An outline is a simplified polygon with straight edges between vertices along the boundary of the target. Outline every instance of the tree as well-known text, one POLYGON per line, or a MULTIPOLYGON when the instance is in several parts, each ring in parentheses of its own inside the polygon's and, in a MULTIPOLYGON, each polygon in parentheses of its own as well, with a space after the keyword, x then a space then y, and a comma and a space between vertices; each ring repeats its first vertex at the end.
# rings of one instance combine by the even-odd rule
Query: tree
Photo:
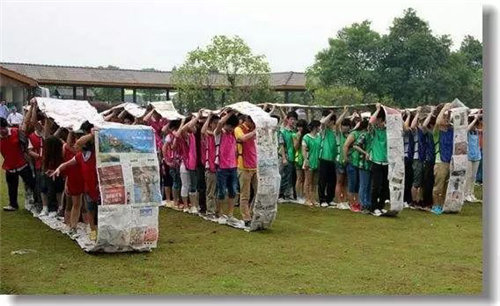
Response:
POLYGON ((446 94, 442 93, 435 87, 440 85, 441 70, 445 68, 449 61, 451 41, 448 36, 434 36, 427 23, 416 15, 416 11, 410 8, 405 11, 403 17, 395 19, 388 35, 383 37, 383 56, 379 70, 379 75, 383 75, 383 87, 388 94, 403 107, 408 107, 424 103, 439 102, 447 98, 446 94))
POLYGON ((353 87, 337 85, 336 86, 324 87, 318 88, 314 93, 314 98, 315 104, 327 106, 335 106, 350 105, 361 104, 363 101, 363 93, 359 90, 353 87))
POLYGON ((178 91, 175 102, 180 110, 193 111, 202 107, 217 108, 224 104, 238 101, 261 102, 274 98, 269 86, 269 65, 263 55, 255 55, 247 44, 239 37, 214 36, 209 45, 204 48, 198 48, 188 53, 186 60, 180 67, 174 67, 173 74, 173 81, 178 91))
POLYGON ((307 71, 307 76, 310 81, 308 85, 309 89, 313 90, 317 87, 340 85, 345 86, 352 86, 362 91, 362 95, 369 93, 382 94, 379 84, 379 77, 377 69, 380 61, 381 53, 381 39, 379 34, 371 29, 371 24, 368 20, 361 23, 355 23, 348 27, 344 28, 338 32, 336 38, 329 38, 329 47, 321 51, 316 55, 315 62, 307 71))

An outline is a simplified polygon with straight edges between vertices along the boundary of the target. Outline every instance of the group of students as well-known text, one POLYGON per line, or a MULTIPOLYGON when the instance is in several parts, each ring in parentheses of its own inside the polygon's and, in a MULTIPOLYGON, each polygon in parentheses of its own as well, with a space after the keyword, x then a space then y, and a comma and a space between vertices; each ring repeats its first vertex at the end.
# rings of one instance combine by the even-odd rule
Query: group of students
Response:
MULTIPOLYGON (((385 207, 390 198, 388 176, 388 167, 387 136, 385 122, 386 115, 383 107, 377 103, 375 113, 364 117, 356 112, 347 118, 348 108, 337 118, 333 111, 324 110, 320 121, 300 119, 296 111, 282 112, 282 125, 279 131, 281 167, 281 177, 280 198, 283 202, 294 201, 312 206, 333 207, 371 214, 379 216, 387 212, 385 207)), ((452 104, 446 103, 434 107, 425 115, 421 106, 412 112, 408 110, 402 111, 405 170, 404 203, 406 207, 430 211, 436 214, 442 214, 450 172, 450 163, 453 152, 453 128, 450 117, 452 104)), ((479 164, 482 159, 482 113, 469 116, 467 131, 468 135, 468 165, 465 188, 465 200, 471 202, 479 201, 474 197, 474 185, 479 164)), ((276 107, 266 109, 272 113, 276 107)))
POLYGON ((71 233, 76 233, 77 224, 81 219, 87 225, 91 239, 96 239, 97 217, 97 207, 99 200, 99 193, 94 145, 94 130, 92 125, 88 122, 83 123, 80 129, 75 131, 59 127, 52 119, 48 118, 38 109, 36 100, 32 100, 24 121, 20 127, 10 126, 4 118, 0 118, 0 151, 4 159, 3 168, 6 174, 6 181, 8 186, 9 204, 3 210, 14 211, 19 208, 17 197, 19 180, 20 176, 25 184, 28 209, 33 210, 34 214, 43 217, 51 217, 62 216, 71 233))
MULTIPOLYGON (((299 117, 295 109, 285 113, 284 108, 278 108, 281 115, 275 115, 276 107, 263 106, 279 122, 277 130, 281 180, 280 197, 282 201, 295 201, 312 206, 330 206, 380 216, 386 212, 385 207, 389 199, 387 136, 385 123, 386 115, 383 107, 378 103, 372 115, 364 116, 356 112, 348 116, 348 106, 338 117, 332 110, 324 110, 320 120, 299 117)), ((125 124, 146 124, 154 129, 165 205, 196 214, 201 214, 222 224, 240 221, 234 217, 234 207, 238 204, 245 226, 249 226, 252 215, 252 208, 257 188, 257 165, 256 128, 252 118, 226 108, 217 113, 203 110, 182 119, 168 121, 149 106, 143 117, 137 118, 123 112, 113 112, 104 119, 125 124)), ((80 219, 88 225, 91 240, 97 237, 97 206, 100 202, 94 142, 95 128, 88 122, 83 123, 79 130, 63 129, 42 114, 33 99, 21 127, 10 126, 5 118, 0 118, 0 151, 3 157, 10 204, 3 209, 11 212, 18 209, 17 194, 20 176, 24 183, 36 215, 53 217, 60 214, 71 231, 75 232, 80 219)), ((450 121, 450 103, 433 106, 426 116, 420 107, 412 112, 403 110, 403 129, 405 169, 404 201, 410 208, 426 210, 441 215, 450 173, 450 163, 453 151, 453 128, 450 121)), ((467 201, 474 202, 474 182, 482 156, 482 113, 469 117, 468 134, 468 154, 469 160, 465 193, 467 201)))

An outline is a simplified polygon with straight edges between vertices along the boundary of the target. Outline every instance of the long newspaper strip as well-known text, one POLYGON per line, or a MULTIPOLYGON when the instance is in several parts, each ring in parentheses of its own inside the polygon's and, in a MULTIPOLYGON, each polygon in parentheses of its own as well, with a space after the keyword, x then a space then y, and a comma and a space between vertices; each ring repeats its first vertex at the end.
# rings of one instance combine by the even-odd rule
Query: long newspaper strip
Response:
POLYGON ((145 115, 146 111, 146 109, 140 106, 135 103, 127 102, 126 102, 115 106, 101 113, 104 117, 108 115, 115 110, 123 111, 124 110, 134 117, 135 118, 139 118, 145 115))
POLYGON ((464 202, 465 194, 464 195, 468 158, 468 134, 467 130, 468 122, 468 113, 469 109, 459 100, 455 99, 452 103, 451 113, 450 117, 452 121, 453 129, 453 153, 450 165, 450 175, 446 193, 445 202, 443 206, 443 212, 450 213, 457 213, 461 211, 464 202))
POLYGON ((157 113, 159 113, 162 117, 167 119, 170 120, 175 120, 184 118, 184 116, 178 113, 174 106, 172 101, 161 101, 157 102, 152 102, 150 103, 157 113))
POLYGON ((403 127, 403 122, 401 113, 397 110, 384 106, 384 108, 386 115, 387 150, 388 161, 389 163, 388 176, 390 195, 390 206, 389 211, 384 215, 393 216, 398 214, 403 208, 404 182, 405 177, 404 156, 403 127))
POLYGON ((101 204, 98 208, 98 237, 97 241, 90 240, 85 224, 79 223, 74 234, 70 233, 69 229, 60 217, 39 216, 38 211, 26 200, 25 207, 44 223, 50 227, 67 235, 78 243, 81 248, 88 252, 108 252, 141 251, 150 250, 156 246, 158 235, 158 205, 161 199, 160 195, 158 164, 154 142, 154 135, 151 127, 137 126, 130 126, 114 123, 107 123, 87 101, 75 100, 65 100, 45 98, 36 98, 39 109, 48 117, 53 119, 61 127, 78 130, 83 122, 88 121, 101 129, 96 134, 96 149, 101 196, 101 204), (101 149, 97 146, 99 134, 106 138, 101 149), (121 142, 125 137, 128 142, 121 142), (132 144, 128 141, 133 140, 132 144))

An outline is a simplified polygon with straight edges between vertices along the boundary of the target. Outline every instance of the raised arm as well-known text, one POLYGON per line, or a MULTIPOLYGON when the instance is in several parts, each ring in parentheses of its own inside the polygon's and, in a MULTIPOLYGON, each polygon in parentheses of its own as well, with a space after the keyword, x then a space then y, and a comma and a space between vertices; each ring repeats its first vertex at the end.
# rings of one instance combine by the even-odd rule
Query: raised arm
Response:
POLYGON ((151 109, 151 111, 145 115, 143 119, 146 123, 150 120, 152 116, 155 111, 154 109, 151 109))
POLYGON ((418 126, 418 122, 421 111, 421 107, 419 106, 416 111, 416 113, 411 123, 410 129, 415 132, 418 126))
POLYGON ((96 128, 92 128, 91 133, 88 134, 81 137, 76 141, 75 146, 79 149, 77 150, 82 150, 83 147, 89 142, 94 139, 95 131, 98 129, 96 128))
POLYGON ((469 132, 471 131, 478 121, 481 115, 477 114, 474 116, 474 120, 468 125, 467 130, 469 132))
POLYGON ((344 159, 346 162, 349 162, 349 154, 348 154, 350 146, 354 143, 354 136, 351 134, 350 133, 346 140, 342 149, 343 149, 343 153, 344 159))
POLYGON ((345 118, 348 112, 348 106, 344 106, 344 109, 342 113, 338 119, 337 120, 335 124, 335 127, 338 131, 340 127, 342 122, 345 118))
POLYGON ((449 110, 451 107, 451 103, 446 103, 439 113, 436 120, 436 124, 433 130, 440 129, 438 128, 444 124, 444 116, 445 112, 449 110))
POLYGON ((331 118, 334 114, 333 110, 331 110, 329 114, 325 117, 320 120, 322 130, 323 129, 324 129, 327 124, 330 120, 331 118))
POLYGON ((229 110, 220 120, 215 130, 214 129, 214 134, 217 135, 221 133, 223 127, 229 118, 234 112, 231 110, 229 110))
POLYGON ((408 131, 409 131, 411 123, 410 124, 411 114, 409 110, 405 110, 406 115, 407 115, 405 120, 403 124, 403 131, 407 132, 408 131))
POLYGON ((201 132, 202 135, 206 136, 208 131, 208 127, 212 118, 213 118, 213 114, 214 113, 210 112, 207 118, 202 127, 201 132))
POLYGON ((30 105, 30 106, 26 115, 26 120, 23 120, 23 123, 21 127, 21 131, 26 132, 24 133, 29 134, 29 130, 31 126, 33 126, 31 122, 31 119, 33 111, 34 105, 30 105))
POLYGON ((422 128, 425 132, 429 132, 428 125, 429 125, 433 115, 435 108, 436 107, 432 106, 430 111, 423 123, 422 128))
POLYGON ((374 124, 379 114, 381 109, 381 105, 380 103, 376 103, 376 110, 372 115, 369 120, 370 125, 371 124, 374 124))

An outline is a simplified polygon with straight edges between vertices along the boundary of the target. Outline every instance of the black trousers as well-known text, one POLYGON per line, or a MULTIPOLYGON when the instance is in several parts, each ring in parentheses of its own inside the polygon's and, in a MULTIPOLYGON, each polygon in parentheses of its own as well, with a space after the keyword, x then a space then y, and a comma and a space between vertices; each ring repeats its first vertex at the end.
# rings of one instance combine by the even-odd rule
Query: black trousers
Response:
POLYGON ((201 213, 205 213, 207 209, 206 202, 206 189, 205 172, 205 168, 202 164, 197 167, 197 179, 198 181, 197 185, 198 195, 198 199, 201 213))
POLYGON ((9 202, 10 206, 19 209, 18 200, 18 195, 19 177, 21 177, 24 183, 29 189, 33 191, 35 186, 35 181, 31 169, 29 165, 27 165, 21 170, 17 172, 8 172, 7 170, 5 175, 8 188, 9 202))
POLYGON ((380 210, 384 208, 385 204, 385 201, 389 199, 389 192, 388 169, 388 165, 380 165, 372 162, 372 185, 371 194, 372 204, 371 211, 378 209, 380 210))
POLYGON ((411 204, 412 202, 412 196, 411 191, 413 179, 413 171, 412 162, 413 160, 405 158, 405 173, 404 194, 404 202, 411 204))
POLYGON ((325 202, 328 203, 332 202, 335 197, 336 176, 336 172, 335 161, 329 161, 321 159, 319 161, 318 196, 320 204, 325 202))
POLYGON ((426 162, 428 161, 424 162, 424 173, 423 178, 424 176, 423 185, 423 204, 422 202, 423 207, 432 207, 433 203, 432 193, 434 184, 434 162, 426 162))

